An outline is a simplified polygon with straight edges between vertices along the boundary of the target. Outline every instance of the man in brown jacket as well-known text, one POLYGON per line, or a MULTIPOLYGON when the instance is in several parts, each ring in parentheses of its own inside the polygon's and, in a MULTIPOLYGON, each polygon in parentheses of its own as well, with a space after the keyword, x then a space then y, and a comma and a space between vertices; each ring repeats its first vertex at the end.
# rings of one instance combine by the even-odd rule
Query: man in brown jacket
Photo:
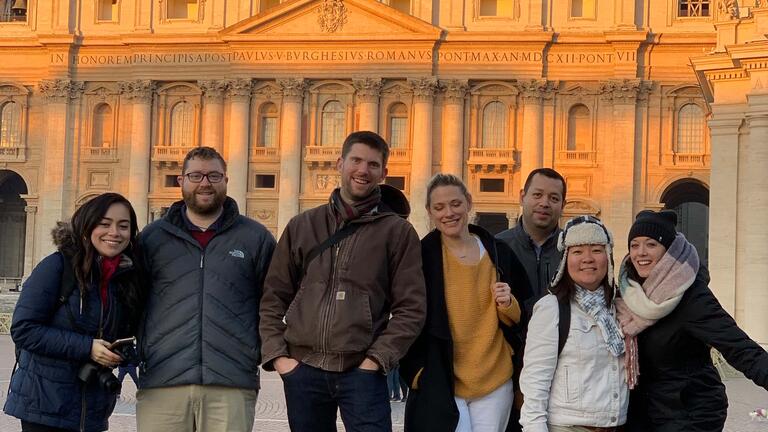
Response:
POLYGON ((389 150, 385 141, 374 132, 353 132, 344 142, 337 166, 341 176, 341 187, 333 190, 328 204, 301 213, 290 221, 280 239, 268 272, 260 308, 263 367, 267 370, 276 370, 283 379, 290 427, 293 432, 316 432, 335 431, 337 407, 347 431, 391 431, 391 415, 385 373, 395 367, 419 333, 425 319, 426 303, 419 239, 414 229, 405 219, 410 211, 407 200, 399 190, 381 183, 385 176, 389 150))

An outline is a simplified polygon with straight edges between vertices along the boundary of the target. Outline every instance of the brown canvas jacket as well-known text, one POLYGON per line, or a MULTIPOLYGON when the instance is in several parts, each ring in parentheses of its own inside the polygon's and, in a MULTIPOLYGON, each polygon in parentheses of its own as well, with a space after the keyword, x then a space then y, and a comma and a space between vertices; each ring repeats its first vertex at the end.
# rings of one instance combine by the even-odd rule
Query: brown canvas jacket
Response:
POLYGON ((330 205, 321 206, 299 214, 289 222, 277 245, 266 279, 260 310, 260 332, 265 370, 273 370, 272 361, 279 356, 288 356, 314 367, 330 371, 343 371, 356 367, 367 357, 377 362, 385 373, 394 367, 421 331, 426 313, 426 297, 421 260, 420 242, 414 229, 404 218, 410 210, 401 191, 382 184, 382 203, 373 211, 351 222, 363 224, 355 233, 325 251, 311 262, 303 279, 301 273, 304 258, 311 249, 332 235, 338 227, 330 205))

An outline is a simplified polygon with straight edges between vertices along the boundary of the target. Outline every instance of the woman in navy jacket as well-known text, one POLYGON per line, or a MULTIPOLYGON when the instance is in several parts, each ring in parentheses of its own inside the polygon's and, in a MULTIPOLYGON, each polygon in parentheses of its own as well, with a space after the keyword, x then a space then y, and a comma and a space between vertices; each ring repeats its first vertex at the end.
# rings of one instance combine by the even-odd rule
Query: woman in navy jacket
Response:
POLYGON ((105 193, 89 201, 74 213, 70 224, 59 223, 52 232, 58 251, 42 260, 26 281, 14 312, 11 333, 17 352, 18 369, 12 375, 8 397, 4 409, 7 414, 20 418, 23 432, 54 431, 102 431, 108 428, 107 420, 113 409, 119 393, 100 382, 98 372, 102 373, 101 378, 108 378, 112 369, 124 359, 109 349, 109 344, 117 339, 131 336, 140 313, 141 296, 139 274, 133 249, 138 231, 136 216, 129 202, 119 194, 105 193), (88 377, 78 377, 87 363, 97 372, 88 377))

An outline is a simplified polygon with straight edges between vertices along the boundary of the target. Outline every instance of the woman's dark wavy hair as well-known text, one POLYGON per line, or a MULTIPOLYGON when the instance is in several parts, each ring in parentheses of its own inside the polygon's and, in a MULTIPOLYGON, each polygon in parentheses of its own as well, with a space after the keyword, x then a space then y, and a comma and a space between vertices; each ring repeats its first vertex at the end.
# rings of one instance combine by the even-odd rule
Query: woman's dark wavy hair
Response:
POLYGON ((133 262, 134 269, 121 285, 118 291, 118 300, 129 309, 132 319, 137 319, 143 297, 140 280, 141 272, 139 266, 141 261, 137 247, 138 226, 136 214, 130 202, 120 194, 114 193, 104 193, 93 198, 81 206, 73 215, 69 223, 59 222, 53 232, 54 242, 58 247, 59 251, 66 255, 73 266, 74 274, 79 286, 81 298, 90 289, 95 276, 94 272, 99 254, 91 240, 91 234, 101 221, 111 206, 115 204, 122 204, 127 207, 130 217, 130 241, 123 254, 129 257, 133 262))

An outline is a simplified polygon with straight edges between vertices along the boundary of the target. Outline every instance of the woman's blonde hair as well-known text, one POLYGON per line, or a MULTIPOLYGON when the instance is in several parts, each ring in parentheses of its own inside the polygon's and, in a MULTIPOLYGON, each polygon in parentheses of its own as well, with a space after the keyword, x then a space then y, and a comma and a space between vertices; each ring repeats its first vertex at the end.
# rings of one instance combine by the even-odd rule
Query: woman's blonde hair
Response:
POLYGON ((464 182, 458 177, 452 174, 438 173, 429 180, 427 187, 427 195, 426 206, 428 209, 431 204, 431 194, 437 187, 444 186, 453 186, 458 187, 460 191, 467 199, 467 201, 471 203, 471 196, 464 182))

